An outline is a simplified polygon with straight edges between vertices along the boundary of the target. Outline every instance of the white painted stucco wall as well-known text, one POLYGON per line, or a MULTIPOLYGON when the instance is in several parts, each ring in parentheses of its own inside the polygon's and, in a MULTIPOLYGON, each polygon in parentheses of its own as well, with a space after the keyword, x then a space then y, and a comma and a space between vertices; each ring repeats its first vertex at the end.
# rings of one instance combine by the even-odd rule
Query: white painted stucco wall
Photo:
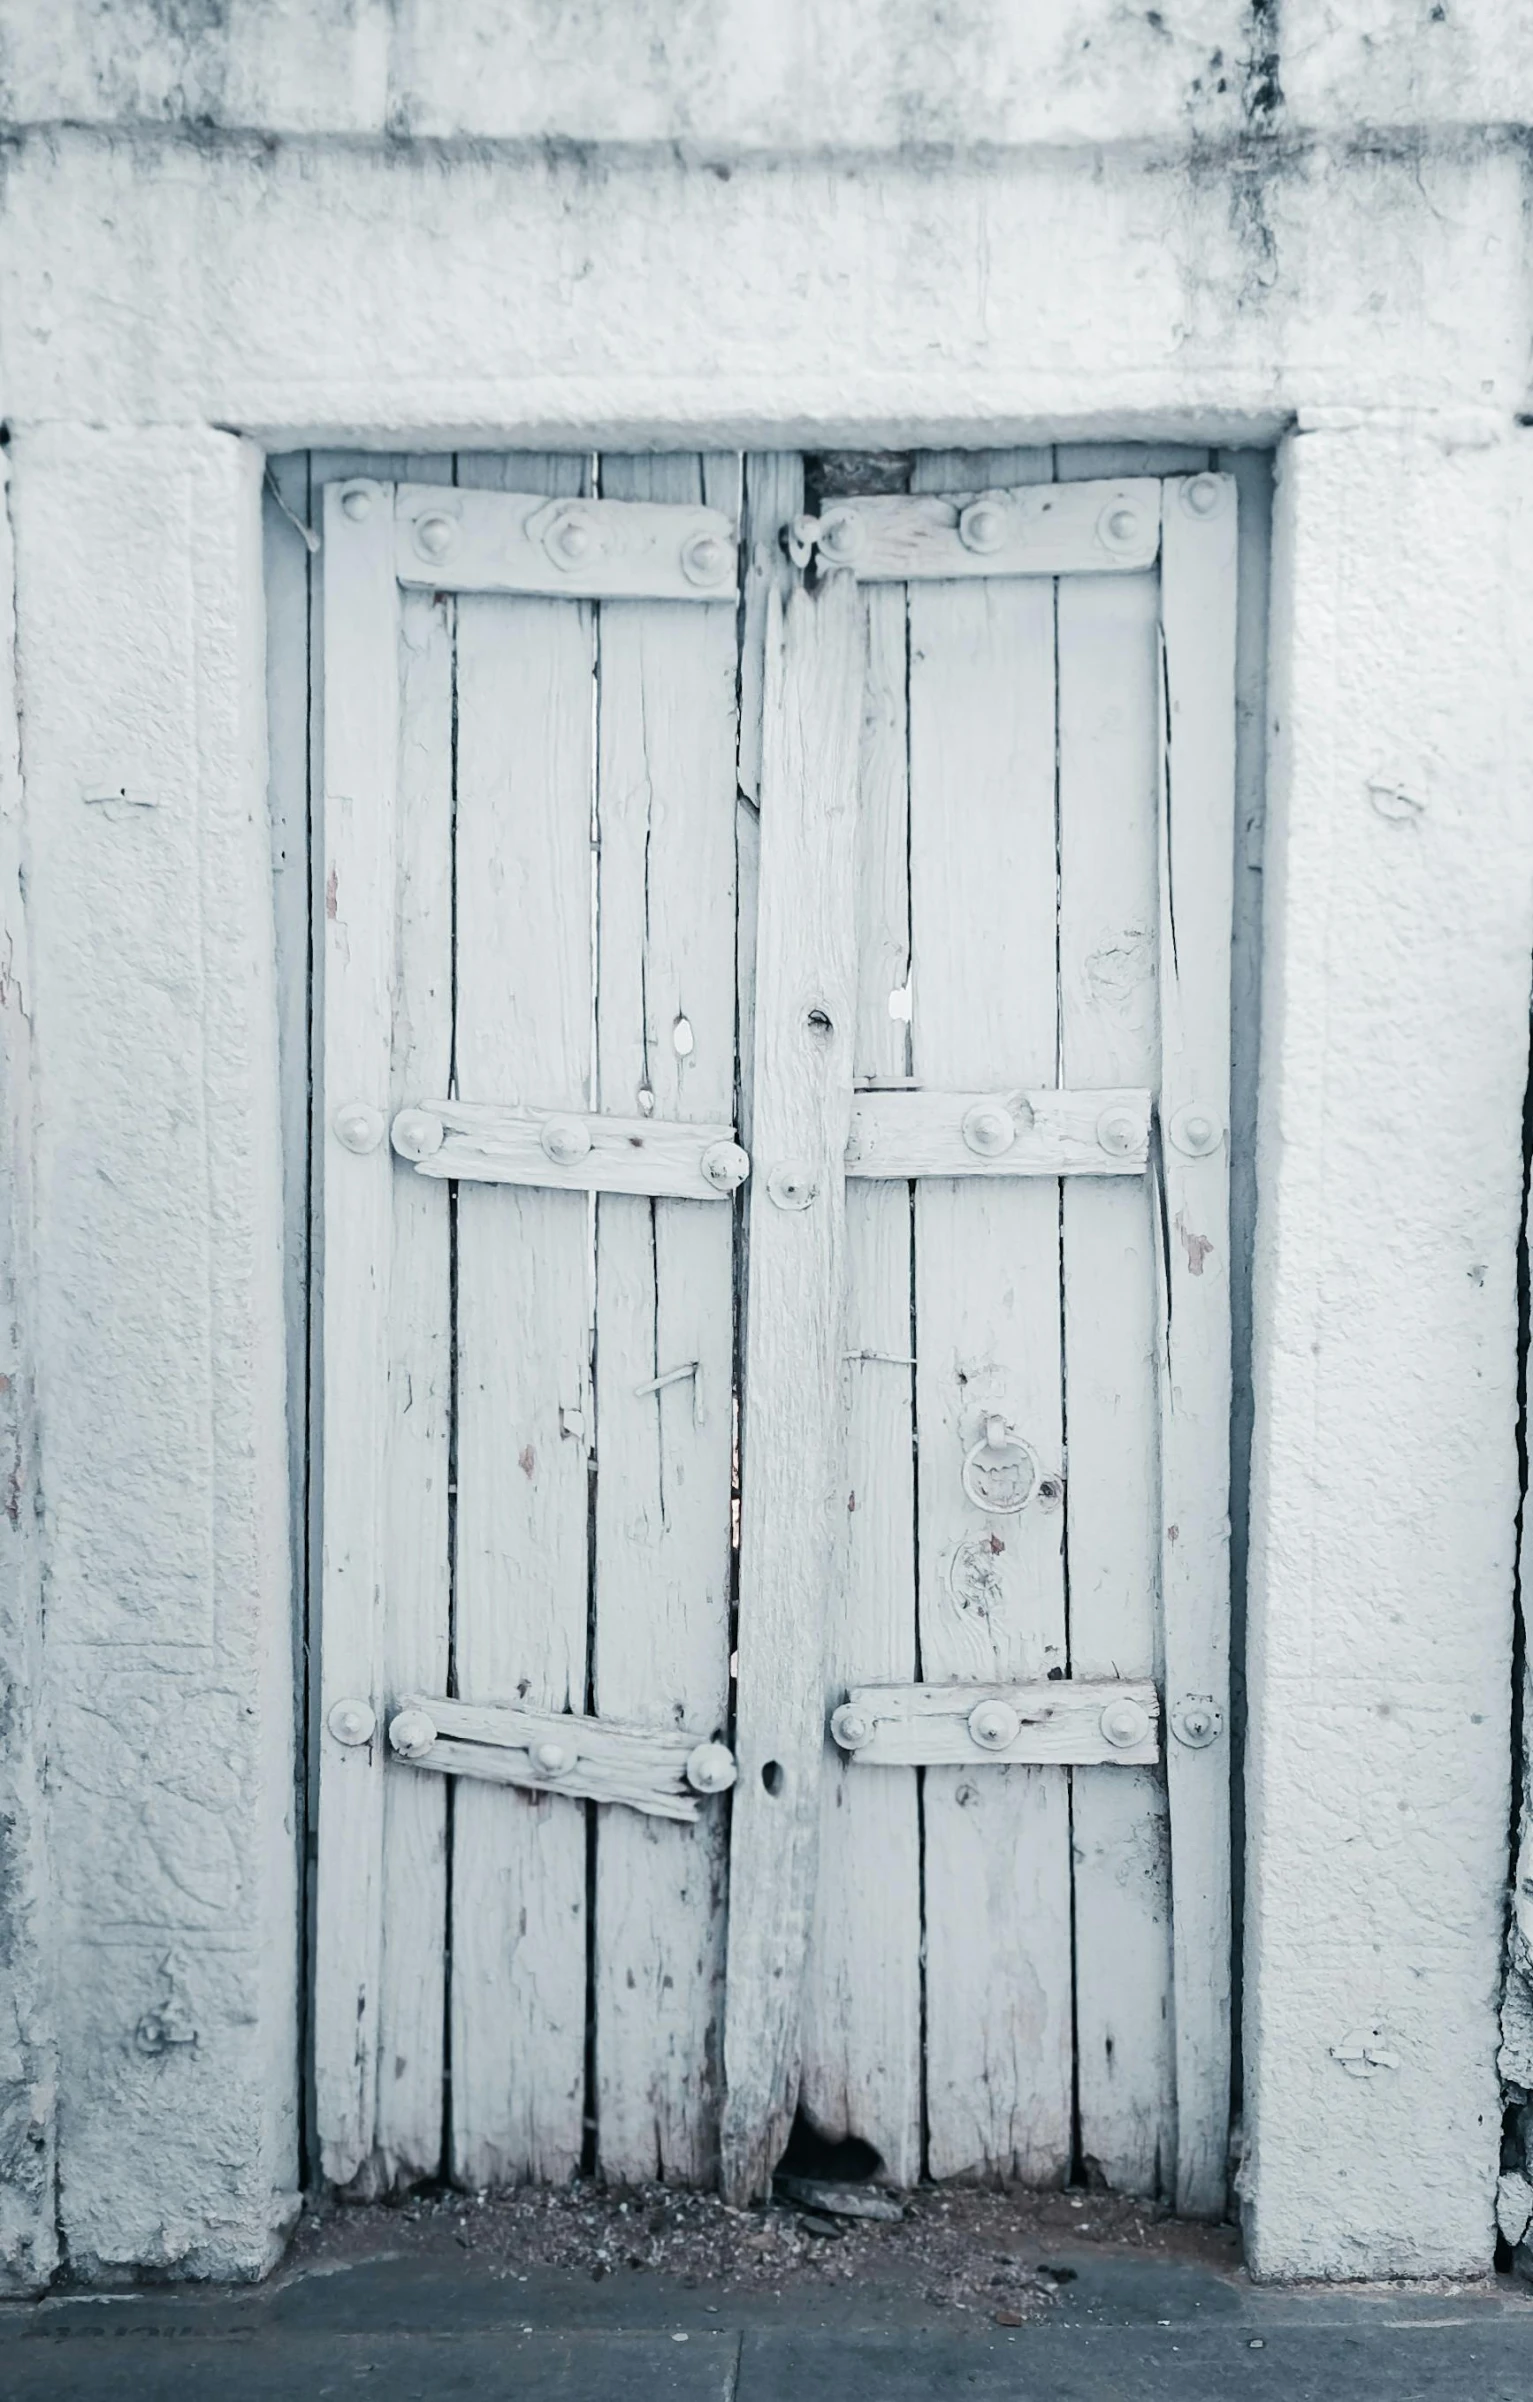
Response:
POLYGON ((21 780, 0 761, 8 973, 0 1260, 26 1301, 6 1322, 19 1506, 0 1526, 0 1635, 18 1715, 0 1806, 16 2012, 0 2022, 0 2245, 13 2282, 37 2283, 61 2245, 79 2272, 258 2273, 291 2212, 298 2063, 275 994, 263 785, 258 474, 263 447, 1017 442, 1117 436, 1280 442, 1257 1308, 1246 2018, 1248 2236, 1263 2275, 1473 2272, 1489 2260, 1499 2129, 1494 2057, 1507 1864, 1518 1186, 1533 900, 1526 685, 1529 334, 1526 127, 1533 114, 1533 32, 1511 0, 1203 0, 1133 11, 1107 0, 961 0, 957 7, 669 0, 567 9, 528 0, 238 0, 195 10, 161 0, 0 0, 0 107, 11 129, 0 215, 0 408, 11 428, 21 780), (1359 2076, 1335 2054, 1372 2026, 1393 2064, 1359 2076))

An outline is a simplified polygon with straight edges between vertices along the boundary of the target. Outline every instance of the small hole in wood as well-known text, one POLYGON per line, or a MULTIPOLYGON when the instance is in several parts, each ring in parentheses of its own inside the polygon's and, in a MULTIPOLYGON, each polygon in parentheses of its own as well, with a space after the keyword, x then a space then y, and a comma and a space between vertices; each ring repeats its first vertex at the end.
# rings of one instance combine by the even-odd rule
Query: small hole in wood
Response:
POLYGON ((764 1763, 762 1770, 762 1783, 767 1792, 776 1798, 784 1791, 786 1781, 784 1769, 779 1762, 774 1760, 764 1763))
POLYGON ((683 1015, 677 1018, 673 1030, 673 1043, 676 1054, 682 1058, 689 1057, 695 1046, 694 1034, 688 1019, 683 1015))

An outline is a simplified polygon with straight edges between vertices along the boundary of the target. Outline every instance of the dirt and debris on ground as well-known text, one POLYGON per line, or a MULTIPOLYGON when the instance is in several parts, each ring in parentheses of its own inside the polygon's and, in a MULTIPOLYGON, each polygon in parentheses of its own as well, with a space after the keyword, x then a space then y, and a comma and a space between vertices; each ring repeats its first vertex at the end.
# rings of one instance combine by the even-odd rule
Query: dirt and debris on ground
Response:
POLYGON ((539 2268, 583 2272, 597 2282, 620 2272, 648 2272, 724 2294, 800 2292, 851 2283, 916 2288, 930 2305, 987 2315, 1003 2326, 1042 2319, 1077 2273, 1056 2254, 1098 2244, 1231 2270, 1240 2263, 1236 2231, 1179 2222, 1152 2206, 1096 2192, 1048 2194, 926 2187, 901 2198, 904 2214, 888 2223, 842 2216, 781 2197, 738 2212, 712 2194, 649 2185, 615 2190, 583 2179, 565 2187, 476 2196, 435 2190, 388 2204, 323 2203, 306 2212, 287 2264, 296 2272, 357 2262, 380 2250, 411 2256, 469 2256, 481 2273, 513 2280, 539 2268))

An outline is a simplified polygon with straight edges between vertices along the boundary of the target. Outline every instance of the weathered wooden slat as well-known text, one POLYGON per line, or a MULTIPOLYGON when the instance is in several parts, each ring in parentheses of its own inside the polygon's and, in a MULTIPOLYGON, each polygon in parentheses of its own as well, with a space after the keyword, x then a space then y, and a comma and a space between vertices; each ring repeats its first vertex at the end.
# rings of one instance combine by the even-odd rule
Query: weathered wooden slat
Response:
MULTIPOLYGON (((734 603, 737 587, 736 521, 717 507, 665 505, 565 496, 551 498, 512 490, 469 490, 401 485, 397 497, 396 563, 400 584, 430 589, 588 599, 615 598, 734 603)), ((504 464, 508 475, 533 471, 514 458, 504 464)), ((468 461, 491 471, 494 463, 468 461)))
POLYGON ((1142 1766, 1158 1760, 1159 1701, 1154 1683, 1144 1680, 1059 1680, 1027 1683, 855 1684, 832 1719, 832 1733, 857 1768, 914 1765, 977 1766, 982 1763, 1142 1766))
POLYGON ((644 1116, 626 1117, 576 1110, 502 1108, 493 1104, 427 1099, 402 1110, 394 1120, 394 1147, 425 1178, 707 1201, 728 1200, 749 1171, 729 1121, 685 1123, 644 1116))
MULTIPOLYGON (((457 1466, 455 1676, 460 1691, 513 1694, 553 1711, 586 1706, 591 1202, 581 1193, 463 1184, 457 1195, 457 1466)), ((593 622, 585 605, 469 596, 458 602, 456 1075, 468 1091, 495 1092, 512 1060, 534 1090, 589 1101, 593 622)), ((582 2157, 586 2030, 585 1813, 556 1801, 464 1782, 453 1795, 451 2168, 470 2188, 571 2175, 582 2157)), ((462 461, 462 468, 562 493, 581 489, 582 460, 462 461)))
POLYGON ((1050 1090, 947 1093, 927 1090, 857 1092, 852 1113, 846 1167, 848 1177, 912 1180, 921 1177, 1142 1176, 1148 1160, 1150 1095, 1147 1089, 1050 1090))
MULTIPOLYGON (((800 519, 794 527, 796 550, 815 549, 823 566, 849 569, 858 581, 1046 577, 1069 573, 1116 573, 1153 564, 1160 541, 1160 486, 1151 478, 1129 478, 1087 483, 996 486, 975 490, 836 500, 827 504, 819 519, 800 519)), ((950 471, 922 460, 917 475, 950 471)))
MULTIPOLYGON (((1062 1072, 1073 1081, 1159 1082, 1157 792, 1159 580, 1149 572, 1112 578, 1065 578, 1058 587, 1061 1031, 1062 1072)), ((1160 1673, 1154 1212, 1152 1187, 1073 1182, 1063 1192, 1071 1677, 1151 1677, 1160 1673)), ((1163 1772, 1082 1770, 1072 1779, 1078 2100, 1081 2154, 1115 2192, 1168 2193, 1174 2165, 1175 2104, 1170 1976, 1170 1859, 1163 1772)), ((1077 472, 1101 474, 1100 454, 1084 453, 1077 472)), ((1118 471, 1132 472, 1130 448, 1118 471)))
MULTIPOLYGON (((598 621, 598 1096, 606 1109, 649 1108, 689 1145, 694 1182, 662 1189, 694 1197, 634 1199, 604 1189, 597 1211, 595 1705, 603 1714, 724 1731, 728 1718, 732 1550, 733 1217, 696 1202, 721 1193, 697 1167, 715 1142, 739 1164, 732 1133, 712 1131, 734 1104, 736 638, 733 617, 650 603, 606 603, 598 621)), ((594 1976, 597 2160, 608 2179, 712 2182, 718 2163, 727 1812, 715 1809, 690 1828, 624 1813, 604 1815, 597 1825, 594 1976)), ((718 499, 738 514, 738 460, 649 456, 602 459, 602 491, 633 502, 718 499)))
POLYGON ((411 1767, 517 1786, 542 1793, 623 1805, 636 1812, 690 1822, 697 1817, 698 1795, 725 1792, 733 1781, 733 1757, 714 1739, 672 1728, 630 1724, 578 1714, 529 1711, 506 1705, 464 1703, 436 1694, 404 1695, 390 1717, 389 1740, 396 1759, 411 1767))
MULTIPOLYGON (((1057 1076, 1054 592, 1043 579, 911 585, 910 638, 913 1071, 925 1087, 990 1091, 1013 1079, 1041 1089, 1057 1076)), ((1032 1680, 1065 1663, 1058 1191, 1049 1180, 926 1179, 917 1184, 915 1250, 921 1669, 927 1680, 1032 1680), (1010 1517, 986 1515, 965 1490, 964 1464, 995 1414, 1028 1444, 1053 1495, 1010 1517)), ((930 1767, 924 1777, 928 2166, 934 2178, 980 2175, 1047 2184, 1063 2174, 1071 2154, 1070 1860, 1067 1780, 1041 1768, 1002 1765, 984 1771, 930 1767)), ((1021 481, 1026 468, 938 458, 916 462, 924 479, 1021 481)))
MULTIPOLYGON (((855 2135, 879 2152, 882 2176, 898 2188, 916 2185, 921 2173, 920 1837, 916 1773, 854 1779, 847 1756, 827 1740, 823 1764, 820 1850, 804 2022, 802 2106, 817 2130, 835 2140, 855 2135)), ((911 1364, 911 1199, 908 1186, 861 1182, 849 1185, 846 1204, 845 1565, 829 1596, 825 1670, 831 1689, 861 1673, 908 1681, 915 1677, 913 1379, 911 1364)), ((890 1013, 891 996, 907 992, 910 956, 905 595, 899 586, 872 586, 860 594, 863 626, 862 715, 855 862, 857 1001, 853 1059, 860 1079, 898 1078, 908 1070, 908 1020, 890 1013)))
POLYGON ((1230 2082, 1229 1427, 1231 1390, 1228 1183, 1237 515, 1234 479, 1207 474, 1167 483, 1161 605, 1164 646, 1159 979, 1163 1062, 1161 1092, 1165 1282, 1160 1410, 1163 1599, 1169 1800, 1172 1832, 1178 2208, 1191 2215, 1219 2216, 1226 2203, 1230 2082))
POLYGON ((798 2085, 801 2002, 818 1834, 824 1715, 824 1607, 833 1567, 836 1517, 845 1521, 841 1435, 844 1157, 850 1102, 855 985, 853 883, 861 632, 854 586, 841 577, 770 607, 762 775, 759 937, 755 1023, 754 1132, 759 1168, 751 1189, 751 1297, 744 1396, 736 1746, 741 1768, 732 1817, 727 1989, 721 2179, 735 2201, 764 2190, 788 2129, 798 2085))
POLYGON ((320 1608, 319 1849, 315 1919, 315 2090, 322 2171, 328 2180, 345 2186, 370 2164, 375 2132, 382 1941, 383 1748, 380 1729, 367 1736, 380 1691, 386 1546, 392 1183, 384 1127, 390 1072, 398 700, 398 613, 390 486, 359 480, 329 486, 325 499, 324 911, 320 960, 322 1024, 316 1095, 324 1266, 322 1400, 324 1436, 320 1608))

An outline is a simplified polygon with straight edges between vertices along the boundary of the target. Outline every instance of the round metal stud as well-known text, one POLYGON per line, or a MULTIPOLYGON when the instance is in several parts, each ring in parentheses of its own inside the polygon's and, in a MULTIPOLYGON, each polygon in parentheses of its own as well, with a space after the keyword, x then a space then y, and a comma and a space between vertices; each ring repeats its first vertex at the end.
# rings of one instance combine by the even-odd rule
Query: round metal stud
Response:
POLYGON ((1100 1716, 1100 1729, 1104 1740, 1116 1749, 1131 1749, 1144 1742, 1149 1733, 1150 1723, 1148 1714, 1142 1704, 1130 1697, 1120 1696, 1103 1707, 1100 1716))
POLYGON ((1121 552, 1134 546, 1140 538, 1141 522, 1137 510, 1122 501, 1109 503, 1100 516, 1097 529, 1098 537, 1108 549, 1121 552))
POLYGON ((1183 485, 1181 497, 1184 508, 1196 517, 1207 518, 1213 515, 1219 507, 1222 496, 1220 482, 1213 475, 1202 475, 1193 478, 1183 485))
POLYGON ((1021 1728, 1020 1716, 1012 1706, 998 1699, 989 1699, 976 1704, 969 1714, 967 1722, 972 1740, 984 1749, 994 1751, 1005 1749, 1017 1739, 1021 1728))
POLYGON ((565 510, 556 515, 544 532, 544 545, 556 565, 571 572, 592 559, 598 547, 596 530, 589 516, 577 510, 565 510))
POLYGON ((962 1472, 963 1490, 975 1507, 991 1515, 1012 1515, 1024 1508, 1038 1486, 1041 1465, 1031 1446, 1010 1432, 999 1414, 988 1415, 984 1434, 966 1455, 962 1472))
POLYGON ((706 530, 691 536, 683 545, 681 553, 682 571, 690 582, 701 587, 717 585, 727 572, 730 561, 730 548, 720 535, 706 530))
POLYGON ((426 1111, 408 1108, 396 1113, 391 1130, 392 1147, 400 1157, 414 1161, 424 1160, 440 1150, 445 1136, 445 1130, 441 1119, 426 1111))
POLYGON ((342 509, 348 518, 355 522, 363 521, 371 511, 372 495, 365 488, 353 488, 344 495, 341 504, 342 509))
POLYGON ((698 1744, 688 1756, 685 1771, 687 1783, 696 1791, 703 1794, 713 1794, 728 1790, 737 1780, 737 1764, 731 1751, 722 1743, 710 1741, 698 1744))
POLYGON ((354 1747, 370 1743, 376 1730, 376 1715, 369 1703, 363 1699, 345 1698, 332 1705, 327 1718, 327 1726, 334 1739, 345 1746, 354 1747))
POLYGON ((837 1708, 831 1719, 831 1730, 834 1741, 842 1750, 854 1752, 864 1747, 872 1740, 874 1732, 873 1720, 864 1712, 848 1702, 837 1708))
POLYGON ((824 516, 820 521, 816 546, 833 565, 850 564, 862 551, 865 531, 857 518, 848 513, 824 516))
POLYGON ((1132 1111, 1120 1107, 1105 1110, 1098 1119, 1096 1133, 1098 1145, 1112 1157, 1128 1157, 1141 1147, 1145 1138, 1145 1127, 1132 1111))
POLYGON ((993 554, 1004 546, 1009 529, 1010 512, 1005 502, 989 497, 982 497, 964 507, 958 521, 958 535, 966 548, 979 555, 993 554))
POLYGON ((746 1180, 750 1171, 750 1158, 740 1145, 730 1141, 719 1141, 708 1146, 701 1155, 700 1169, 705 1180, 721 1193, 732 1193, 746 1180))
POLYGON ((1170 1122, 1170 1139, 1177 1149, 1189 1156, 1198 1157, 1208 1155, 1217 1149, 1222 1139, 1223 1129, 1219 1116, 1204 1104, 1190 1103, 1177 1110, 1170 1122))
POLYGON ((417 1708, 406 1708, 397 1713, 389 1723, 388 1731, 390 1746, 396 1755, 408 1761, 417 1761, 427 1755, 437 1738, 437 1728, 426 1712, 417 1708))
POLYGON ((1012 1147, 1016 1136, 1016 1126, 1011 1114, 1001 1103, 980 1101, 967 1111, 962 1122, 963 1138, 967 1147, 979 1156, 1000 1157, 1012 1147))
POLYGON ((1206 1748, 1215 1742, 1223 1732, 1223 1715, 1210 1696, 1187 1696, 1177 1703, 1171 1714, 1172 1731, 1182 1744, 1190 1748, 1206 1748))
POLYGON ((344 1104, 336 1110, 332 1122, 337 1139, 353 1153, 364 1155, 374 1151, 382 1139, 385 1129, 383 1113, 361 1102, 344 1104))
POLYGON ((442 514, 433 514, 419 521, 414 532, 417 548, 430 559, 439 559, 444 555, 454 540, 457 529, 451 519, 442 514))
POLYGON ((550 1778, 566 1773, 575 1766, 577 1755, 573 1747, 553 1739, 544 1739, 529 1748, 529 1762, 535 1774, 550 1778))
POLYGON ((769 1173, 766 1181, 769 1196, 776 1206, 785 1210, 802 1211, 810 1207, 817 1197, 818 1184, 811 1164, 800 1159, 778 1163, 769 1173))
POLYGON ((570 1117, 551 1117, 544 1122, 540 1130, 540 1143, 547 1157, 556 1165, 571 1166, 587 1156, 591 1148, 590 1131, 581 1120, 570 1117))

